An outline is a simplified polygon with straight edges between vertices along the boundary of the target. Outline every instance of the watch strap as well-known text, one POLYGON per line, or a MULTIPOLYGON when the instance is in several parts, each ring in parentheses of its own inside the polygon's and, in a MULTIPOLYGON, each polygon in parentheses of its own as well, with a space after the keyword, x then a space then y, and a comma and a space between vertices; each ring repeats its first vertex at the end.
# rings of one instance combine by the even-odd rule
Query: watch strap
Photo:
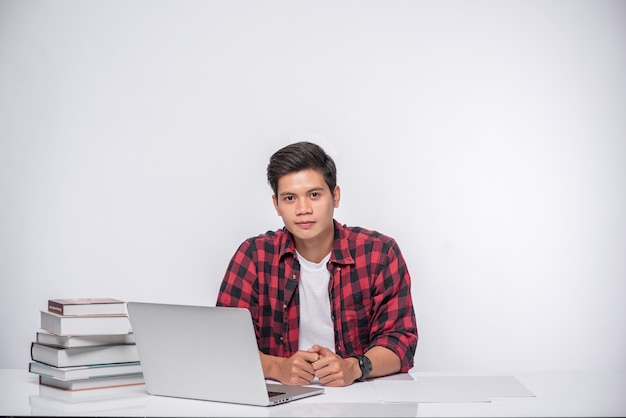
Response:
POLYGON ((370 360, 367 356, 363 355, 354 355, 356 356, 352 356, 357 359, 360 369, 362 373, 361 377, 356 380, 359 381, 363 381, 367 379, 371 373, 372 369, 372 365, 370 360))

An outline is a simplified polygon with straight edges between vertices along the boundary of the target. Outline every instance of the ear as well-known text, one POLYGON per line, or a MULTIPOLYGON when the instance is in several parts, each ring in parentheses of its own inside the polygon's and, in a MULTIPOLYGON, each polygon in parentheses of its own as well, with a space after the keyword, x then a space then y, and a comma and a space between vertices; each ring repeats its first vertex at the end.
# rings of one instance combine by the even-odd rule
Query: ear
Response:
POLYGON ((277 213, 277 215, 282 217, 278 204, 277 198, 276 195, 272 195, 272 199, 274 207, 277 213))
POLYGON ((341 194, 340 186, 336 185, 334 190, 333 197, 334 208, 338 208, 339 206, 341 194))

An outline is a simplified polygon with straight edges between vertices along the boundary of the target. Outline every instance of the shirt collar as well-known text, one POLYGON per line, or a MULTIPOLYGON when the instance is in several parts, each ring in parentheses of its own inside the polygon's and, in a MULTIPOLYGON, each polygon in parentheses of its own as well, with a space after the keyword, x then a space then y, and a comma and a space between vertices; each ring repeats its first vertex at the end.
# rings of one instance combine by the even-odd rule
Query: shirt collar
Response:
MULTIPOLYGON (((333 247, 331 253, 330 262, 343 265, 354 264, 354 260, 350 251, 349 243, 348 241, 346 227, 335 220, 333 220, 334 226, 334 238, 333 247)), ((285 231, 284 239, 280 251, 280 258, 283 258, 286 254, 290 254, 295 257, 295 241, 292 234, 285 228, 282 229, 285 231)))

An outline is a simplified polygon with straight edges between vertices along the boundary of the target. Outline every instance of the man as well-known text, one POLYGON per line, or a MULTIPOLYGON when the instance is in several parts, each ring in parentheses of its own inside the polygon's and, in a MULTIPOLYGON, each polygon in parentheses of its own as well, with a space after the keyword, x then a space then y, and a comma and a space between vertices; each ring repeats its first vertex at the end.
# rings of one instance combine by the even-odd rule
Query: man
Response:
POLYGON ((418 338, 408 270, 399 248, 393 239, 374 231, 342 225, 334 220, 334 209, 339 207, 341 190, 336 183, 336 169, 334 161, 318 146, 309 142, 299 142, 284 147, 272 155, 267 170, 268 181, 273 191, 273 204, 285 227, 244 241, 231 259, 219 291, 217 305, 248 308, 252 315, 263 369, 266 378, 292 385, 306 385, 317 379, 321 384, 329 386, 345 386, 357 381, 407 371, 412 367, 418 338))

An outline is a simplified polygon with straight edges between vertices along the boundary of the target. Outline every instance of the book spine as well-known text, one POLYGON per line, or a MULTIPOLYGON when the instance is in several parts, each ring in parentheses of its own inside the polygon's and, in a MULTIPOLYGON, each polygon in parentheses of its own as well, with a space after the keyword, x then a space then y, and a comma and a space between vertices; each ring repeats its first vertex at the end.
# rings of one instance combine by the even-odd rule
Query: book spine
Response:
POLYGON ((56 313, 62 315, 64 314, 64 305, 55 301, 49 299, 48 304, 48 311, 56 313))

